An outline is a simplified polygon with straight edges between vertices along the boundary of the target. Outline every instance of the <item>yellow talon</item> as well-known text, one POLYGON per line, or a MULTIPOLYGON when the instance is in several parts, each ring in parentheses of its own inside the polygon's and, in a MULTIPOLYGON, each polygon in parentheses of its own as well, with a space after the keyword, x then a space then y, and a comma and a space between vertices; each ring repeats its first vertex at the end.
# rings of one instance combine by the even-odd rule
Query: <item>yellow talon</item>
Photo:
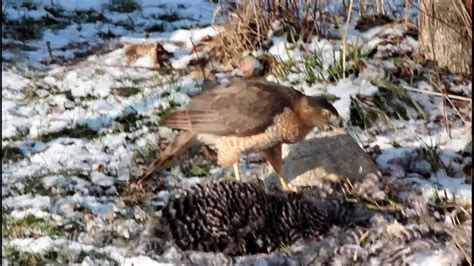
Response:
POLYGON ((281 175, 278 175, 281 186, 284 191, 290 191, 297 192, 297 190, 295 186, 287 182, 285 177, 281 175))
POLYGON ((234 172, 234 173, 236 180, 240 182, 241 181, 241 177, 239 171, 239 165, 240 164, 237 163, 233 164, 234 172))

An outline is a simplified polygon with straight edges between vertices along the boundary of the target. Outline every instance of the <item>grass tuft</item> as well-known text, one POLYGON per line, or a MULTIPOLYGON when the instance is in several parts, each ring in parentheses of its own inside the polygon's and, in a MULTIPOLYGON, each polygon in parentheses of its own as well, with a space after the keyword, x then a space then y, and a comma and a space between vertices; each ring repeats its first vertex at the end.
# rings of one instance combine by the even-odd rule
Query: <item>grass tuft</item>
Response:
POLYGON ((16 162, 24 158, 26 158, 18 147, 8 146, 2 148, 2 161, 7 161, 16 162))
POLYGON ((169 22, 173 22, 179 20, 180 18, 179 14, 178 13, 174 11, 170 11, 170 12, 162 14, 158 16, 158 19, 169 22))
POLYGON ((91 139, 95 138, 99 136, 98 132, 90 128, 86 125, 79 125, 73 128, 65 128, 59 131, 50 133, 43 135, 37 137, 36 140, 43 142, 48 142, 55 139, 62 137, 77 138, 84 138, 91 139))
POLYGON ((61 232, 58 225, 57 225, 51 221, 48 221, 41 218, 37 218, 31 215, 25 217, 17 220, 10 217, 2 217, 2 238, 20 238, 31 237, 48 236, 59 235, 61 232))
POLYGON ((130 13, 141 10, 141 7, 139 3, 135 0, 111 0, 107 7, 111 11, 113 11, 121 13, 130 13))

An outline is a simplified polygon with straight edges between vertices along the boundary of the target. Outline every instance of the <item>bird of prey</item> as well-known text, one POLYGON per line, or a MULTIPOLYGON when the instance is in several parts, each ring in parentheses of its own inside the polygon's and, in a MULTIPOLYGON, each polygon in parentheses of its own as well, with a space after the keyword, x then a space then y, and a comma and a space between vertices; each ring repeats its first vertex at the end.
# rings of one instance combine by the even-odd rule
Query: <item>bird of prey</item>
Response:
POLYGON ((172 112, 162 118, 159 125, 171 128, 184 130, 174 142, 168 146, 139 179, 143 180, 159 168, 164 168, 176 156, 192 146, 201 143, 215 147, 217 151, 218 164, 222 166, 233 166, 236 179, 241 180, 239 169, 239 160, 242 154, 253 152, 263 152, 265 158, 279 176, 280 184, 284 190, 295 189, 289 187, 287 181, 282 172, 282 143, 294 143, 301 140, 315 127, 320 127, 332 122, 340 122, 336 109, 323 96, 307 96, 294 89, 274 83, 261 80, 247 80, 237 79, 230 83, 218 85, 208 90, 204 91, 192 98, 187 109, 172 112))
POLYGON ((286 192, 267 190, 261 180, 248 182, 222 181, 195 185, 174 195, 162 210, 159 218, 150 219, 141 235, 135 252, 160 254, 170 245, 176 244, 181 250, 191 250, 209 252, 221 252, 232 256, 248 254, 267 253, 284 246, 290 245, 299 240, 318 240, 334 226, 344 227, 365 224, 373 214, 358 203, 335 197, 323 198, 315 195, 314 191, 286 192))

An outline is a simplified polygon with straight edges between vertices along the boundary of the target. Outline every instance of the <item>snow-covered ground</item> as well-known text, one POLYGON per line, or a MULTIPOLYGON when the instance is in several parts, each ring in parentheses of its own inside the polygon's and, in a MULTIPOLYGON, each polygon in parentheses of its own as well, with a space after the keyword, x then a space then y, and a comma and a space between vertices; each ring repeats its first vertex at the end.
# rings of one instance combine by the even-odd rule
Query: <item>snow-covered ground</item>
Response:
MULTIPOLYGON (((192 176, 197 171, 185 171, 176 166, 171 173, 166 173, 166 184, 152 195, 145 205, 131 204, 124 199, 124 187, 134 172, 140 159, 152 156, 161 142, 168 142, 175 136, 171 130, 159 126, 160 115, 169 109, 186 105, 191 96, 200 91, 202 81, 189 74, 164 73, 144 67, 124 67, 125 59, 119 44, 105 53, 87 54, 91 50, 110 43, 141 42, 146 39, 159 41, 168 52, 172 52, 171 65, 174 69, 185 69, 191 59, 196 58, 191 49, 201 38, 217 35, 218 29, 210 24, 215 5, 208 1, 190 0, 166 1, 136 1, 142 8, 125 14, 106 7, 111 1, 34 1, 4 1, 1 8, 7 22, 2 23, 3 34, 2 65, 2 263, 38 256, 52 260, 73 261, 88 265, 118 262, 125 265, 152 265, 161 262, 174 262, 181 257, 175 249, 157 258, 128 256, 129 240, 140 232, 153 207, 165 204, 171 187, 193 184, 207 178, 221 178, 230 171, 212 164, 205 178, 192 176), (21 40, 15 32, 4 32, 7 27, 28 22, 31 27, 48 20, 54 21, 37 29, 41 31, 37 38, 21 40), (43 65, 49 56, 46 44, 49 40, 53 56, 69 65, 43 65)), ((470 221, 472 192, 470 179, 463 174, 464 167, 471 164, 471 102, 467 100, 456 101, 457 110, 432 93, 439 90, 422 78, 411 82, 401 78, 394 78, 412 103, 406 106, 406 117, 390 117, 386 120, 380 119, 366 128, 354 125, 353 108, 354 97, 371 97, 382 91, 375 83, 389 77, 397 68, 391 55, 398 53, 415 53, 418 48, 418 41, 405 33, 404 29, 380 26, 362 33, 350 25, 348 41, 364 51, 378 50, 370 59, 362 59, 365 66, 358 76, 349 76, 334 82, 306 82, 307 74, 295 71, 284 78, 269 75, 266 79, 289 85, 309 95, 325 93, 336 96, 335 106, 343 118, 350 133, 369 151, 385 177, 392 178, 403 188, 396 198, 402 203, 418 197, 424 204, 440 200, 468 208, 470 221), (445 128, 443 117, 449 120, 450 136, 445 128), (395 45, 389 40, 399 39, 395 45)), ((305 45, 307 53, 320 54, 324 61, 318 73, 326 79, 330 76, 329 69, 340 55, 341 43, 316 38, 305 45)), ((282 38, 274 37, 269 53, 286 60, 304 60, 302 46, 290 45, 282 38)), ((472 91, 470 81, 459 81, 446 74, 445 79, 448 93, 471 99, 472 91)), ((430 265, 439 255, 452 249, 438 245, 432 249, 423 249, 412 261, 415 265, 430 265)), ((244 176, 257 176, 263 165, 250 164, 243 172, 244 176)), ((240 263, 261 261, 261 257, 241 257, 240 263)), ((447 212, 438 218, 455 228, 447 212)), ((217 77, 228 78, 230 73, 217 73, 217 77)), ((406 210, 414 210, 418 208, 407 203, 406 210)), ((463 255, 453 255, 459 261, 463 255)), ((146 66, 147 62, 137 63, 146 66)))

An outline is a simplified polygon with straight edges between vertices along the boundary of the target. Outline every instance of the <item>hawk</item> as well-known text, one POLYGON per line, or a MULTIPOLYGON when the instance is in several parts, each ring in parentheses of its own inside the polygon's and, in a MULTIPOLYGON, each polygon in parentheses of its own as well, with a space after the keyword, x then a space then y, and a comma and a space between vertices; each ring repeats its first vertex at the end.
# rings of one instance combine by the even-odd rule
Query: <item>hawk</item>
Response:
POLYGON ((340 122, 338 112, 323 96, 307 96, 294 89, 274 83, 261 80, 244 80, 238 79, 230 83, 218 85, 211 89, 204 91, 192 98, 187 109, 175 111, 163 117, 160 122, 161 126, 184 130, 174 142, 168 146, 139 179, 143 180, 159 168, 164 168, 173 158, 187 149, 200 143, 213 146, 217 149, 217 163, 222 166, 233 166, 235 178, 241 180, 238 163, 242 154, 253 152, 263 152, 265 158, 278 175, 281 186, 285 190, 290 190, 288 183, 282 172, 282 143, 294 143, 302 140, 315 127, 320 127, 329 123, 340 122))

